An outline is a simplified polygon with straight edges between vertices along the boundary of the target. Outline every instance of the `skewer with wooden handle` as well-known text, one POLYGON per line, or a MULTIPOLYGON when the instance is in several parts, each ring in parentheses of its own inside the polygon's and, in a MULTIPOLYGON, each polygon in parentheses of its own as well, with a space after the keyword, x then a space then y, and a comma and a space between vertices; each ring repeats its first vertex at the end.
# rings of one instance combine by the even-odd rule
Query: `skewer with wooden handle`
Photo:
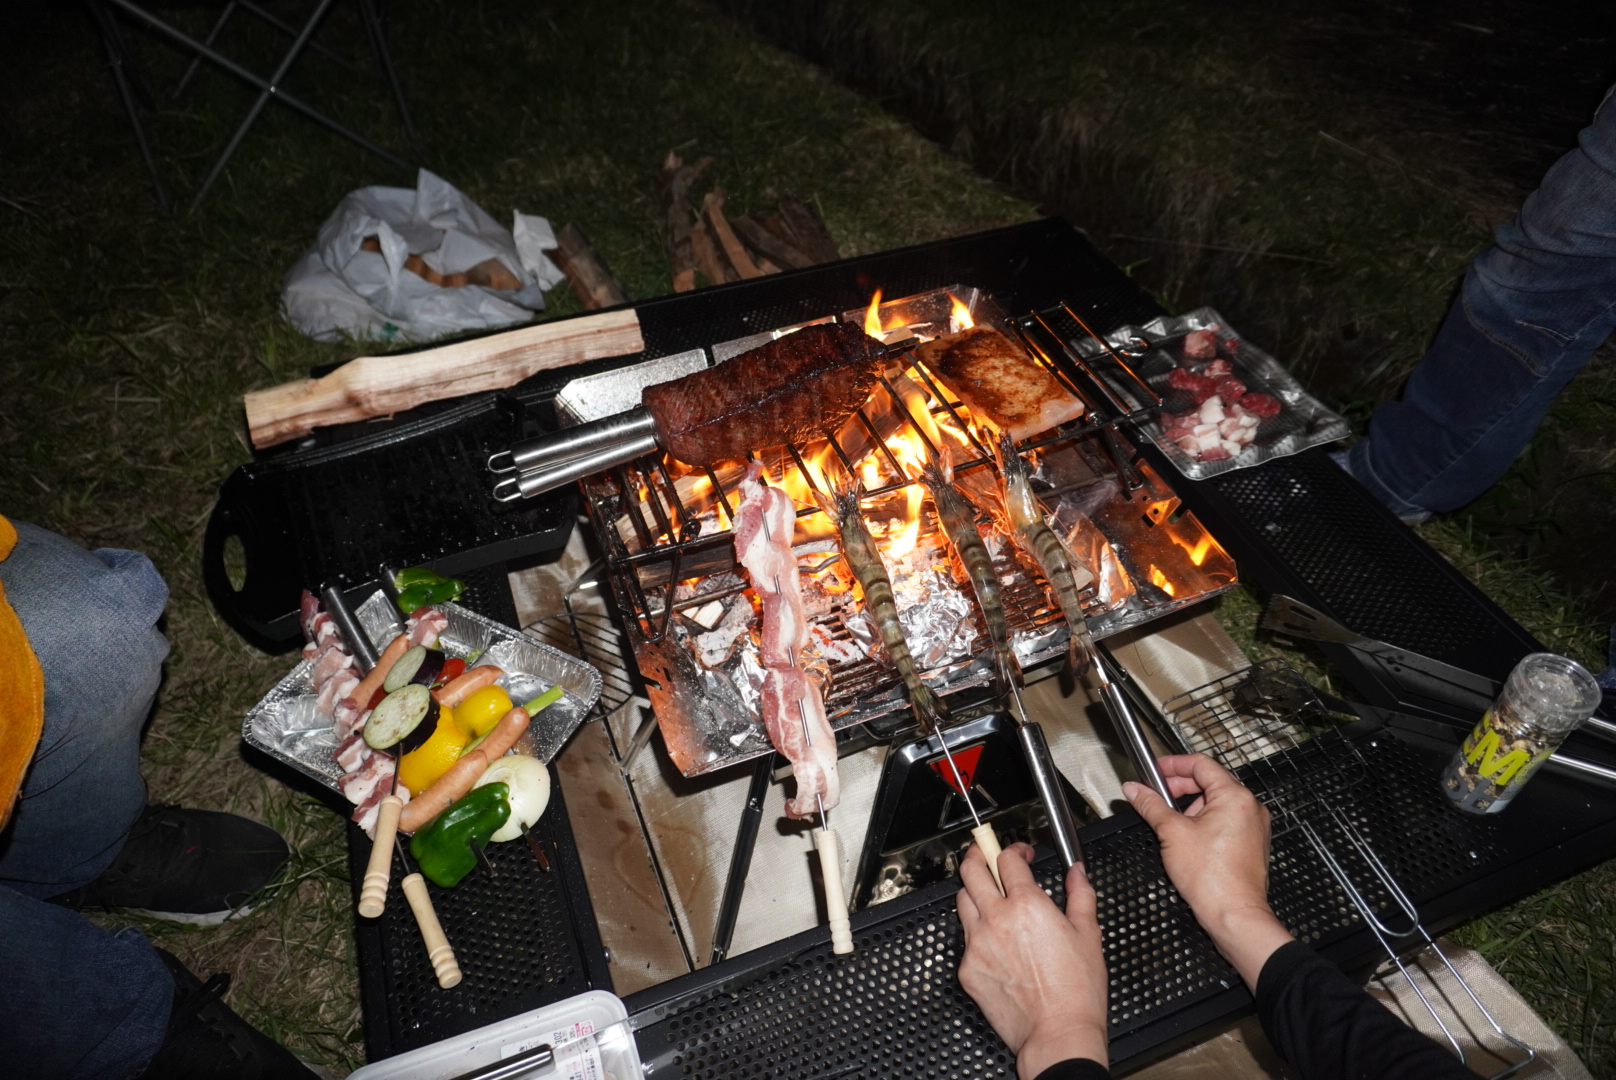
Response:
MULTIPOLYGON (((462 982, 462 974, 452 948, 441 925, 427 890, 425 879, 419 872, 410 872, 401 880, 401 887, 415 917, 428 957, 441 988, 450 989, 462 982)), ((401 849, 396 849, 402 862, 404 857, 401 849)))
POLYGON ((996 860, 1002 849, 992 826, 982 821, 969 794, 969 787, 965 782, 947 744, 945 735, 941 729, 933 729, 942 748, 944 756, 954 777, 956 788, 960 792, 975 823, 971 835, 982 850, 999 891, 1004 896, 1005 890, 996 860))
POLYGON ((360 915, 367 918, 378 918, 384 911, 399 820, 404 803, 396 794, 390 793, 380 801, 373 845, 362 884, 357 910, 360 915))
MULTIPOLYGON (((813 830, 812 835, 819 858, 825 888, 827 913, 832 937, 833 953, 846 955, 854 951, 845 893, 841 876, 841 852, 838 834, 830 827, 822 797, 816 793, 815 797, 821 826, 813 830)), ((798 704, 805 745, 812 748, 812 732, 805 705, 799 697, 798 704)), ((772 543, 766 511, 761 517, 766 540, 772 543)), ((780 582, 777 574, 773 580, 776 596, 781 594, 780 582)), ((789 548, 790 536, 785 540, 789 548)))

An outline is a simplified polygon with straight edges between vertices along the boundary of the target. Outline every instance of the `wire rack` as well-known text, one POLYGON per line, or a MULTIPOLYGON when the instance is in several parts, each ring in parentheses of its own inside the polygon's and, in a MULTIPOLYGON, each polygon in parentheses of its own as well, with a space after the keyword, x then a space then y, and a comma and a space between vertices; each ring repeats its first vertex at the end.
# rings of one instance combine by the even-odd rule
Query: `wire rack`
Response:
POLYGON ((1169 730, 1162 735, 1192 753, 1205 753, 1238 776, 1271 813, 1275 837, 1295 832, 1306 839, 1463 1062, 1467 1056, 1456 1031, 1463 1023, 1456 1011, 1451 1021, 1436 1006, 1442 989, 1428 972, 1423 986, 1413 973, 1424 970, 1412 958, 1426 950, 1436 957, 1498 1037, 1525 1055, 1493 1075, 1492 1080, 1510 1077, 1536 1060, 1537 1051, 1504 1029, 1420 921, 1418 910, 1355 823, 1351 808, 1378 797, 1376 775, 1361 750, 1310 684, 1284 661, 1272 658, 1165 702, 1164 709, 1169 730))

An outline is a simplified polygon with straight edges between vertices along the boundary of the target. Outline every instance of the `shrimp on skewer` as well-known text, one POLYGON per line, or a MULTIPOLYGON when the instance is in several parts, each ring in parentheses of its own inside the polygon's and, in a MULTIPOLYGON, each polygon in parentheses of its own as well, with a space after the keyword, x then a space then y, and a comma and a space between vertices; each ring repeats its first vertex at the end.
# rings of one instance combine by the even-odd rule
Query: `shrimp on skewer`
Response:
POLYGON ((931 493, 942 530, 964 567, 984 617, 994 655, 997 676, 1005 692, 1024 685, 1020 664, 1010 644, 999 578, 976 523, 976 509, 954 484, 952 454, 949 447, 944 446, 921 468, 921 478, 931 493))
POLYGON ((939 696, 921 680, 905 636, 891 583, 875 542, 860 512, 860 491, 856 482, 836 483, 834 494, 830 495, 816 489, 815 494, 823 509, 837 526, 841 549, 863 592, 865 608, 877 627, 893 664, 906 686, 917 721, 926 733, 936 732, 939 724, 951 723, 952 717, 939 696))
POLYGON ((1079 584, 1073 560, 1062 541, 1047 525, 1032 489, 1025 463, 1015 449, 1013 442, 1006 433, 995 446, 999 464, 1001 489, 1015 542, 1040 569, 1067 621, 1070 633, 1069 660, 1074 676, 1081 676, 1091 666, 1094 643, 1087 627, 1079 595, 1079 584))

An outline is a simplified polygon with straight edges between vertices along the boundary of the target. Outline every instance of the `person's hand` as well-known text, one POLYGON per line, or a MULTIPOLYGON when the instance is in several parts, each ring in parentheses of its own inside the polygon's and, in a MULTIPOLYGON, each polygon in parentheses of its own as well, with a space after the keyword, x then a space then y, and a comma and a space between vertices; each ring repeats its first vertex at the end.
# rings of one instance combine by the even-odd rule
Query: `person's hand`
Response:
POLYGON ((1006 894, 1001 897, 981 850, 973 845, 961 866, 962 889, 956 899, 966 945, 958 974, 962 986, 982 1010, 992 1027, 1016 1054, 1020 1080, 1031 1080, 1051 1064, 1074 1058, 1088 1058, 1107 1065, 1107 977, 1096 914, 1096 896, 1079 863, 1067 873, 1067 912, 1063 915, 1037 883, 1029 867, 1034 855, 1031 846, 1017 843, 1004 850, 997 859, 1006 894))
POLYGON ((1171 881, 1224 956, 1229 959, 1253 992, 1264 961, 1292 937, 1274 915, 1267 901, 1270 819, 1267 809, 1226 770, 1204 755, 1165 756, 1157 761, 1174 799, 1196 791, 1202 794, 1182 815, 1144 784, 1124 783, 1124 795, 1158 835, 1163 863, 1171 881))

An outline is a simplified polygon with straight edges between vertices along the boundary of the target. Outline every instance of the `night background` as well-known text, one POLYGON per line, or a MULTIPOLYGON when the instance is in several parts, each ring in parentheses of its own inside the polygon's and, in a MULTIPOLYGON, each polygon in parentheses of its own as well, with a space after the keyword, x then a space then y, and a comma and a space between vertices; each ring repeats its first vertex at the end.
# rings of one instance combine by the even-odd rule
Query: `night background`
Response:
MULTIPOLYGON (((337 56, 305 54, 286 85, 314 106, 455 184, 502 222, 516 209, 581 226, 634 300, 671 292, 655 181, 665 154, 715 158, 699 185, 725 187, 732 215, 764 208, 784 192, 812 200, 847 257, 1059 214, 1174 311, 1212 304, 1361 431, 1375 405, 1394 397, 1442 318, 1469 261, 1575 138, 1616 78, 1616 8, 1595 2, 1119 2, 626 0, 574 3, 389 3, 391 50, 422 144, 411 150, 350 4, 337 4, 316 39, 337 56)), ((198 210, 184 209, 255 93, 207 66, 176 100, 170 93, 188 58, 130 23, 123 32, 151 100, 144 117, 163 181, 181 209, 161 214, 93 24, 83 6, 6 4, 0 18, 0 511, 86 543, 148 552, 172 588, 166 631, 174 645, 143 760, 153 800, 235 809, 275 824, 295 847, 292 873, 273 905, 214 932, 146 922, 142 928, 198 971, 232 970, 234 1009, 339 1076, 363 1061, 341 820, 243 762, 238 719, 288 665, 248 647, 215 616, 201 586, 198 547, 219 483, 249 457, 239 397, 362 351, 307 340, 279 316, 280 279, 345 192, 369 184, 413 185, 415 177, 284 108, 269 106, 198 210)), ((1607 343, 1556 404, 1535 441, 1502 482, 1472 506, 1420 527, 1422 534, 1542 641, 1599 671, 1616 606, 1610 563, 1616 516, 1616 348, 1607 343)), ((1596 1076, 1616 1072, 1616 873, 1607 865, 1466 927, 1455 937, 1481 951, 1576 1049, 1596 1076)), ((220 41, 223 51, 262 71, 284 52, 283 35, 238 17, 220 41)), ((200 36, 214 17, 209 7, 162 3, 164 17, 200 36)), ((1281 642, 1251 638, 1252 600, 1224 601, 1255 651, 1282 652, 1281 642)), ((580 310, 565 284, 549 295, 549 315, 580 310)))

